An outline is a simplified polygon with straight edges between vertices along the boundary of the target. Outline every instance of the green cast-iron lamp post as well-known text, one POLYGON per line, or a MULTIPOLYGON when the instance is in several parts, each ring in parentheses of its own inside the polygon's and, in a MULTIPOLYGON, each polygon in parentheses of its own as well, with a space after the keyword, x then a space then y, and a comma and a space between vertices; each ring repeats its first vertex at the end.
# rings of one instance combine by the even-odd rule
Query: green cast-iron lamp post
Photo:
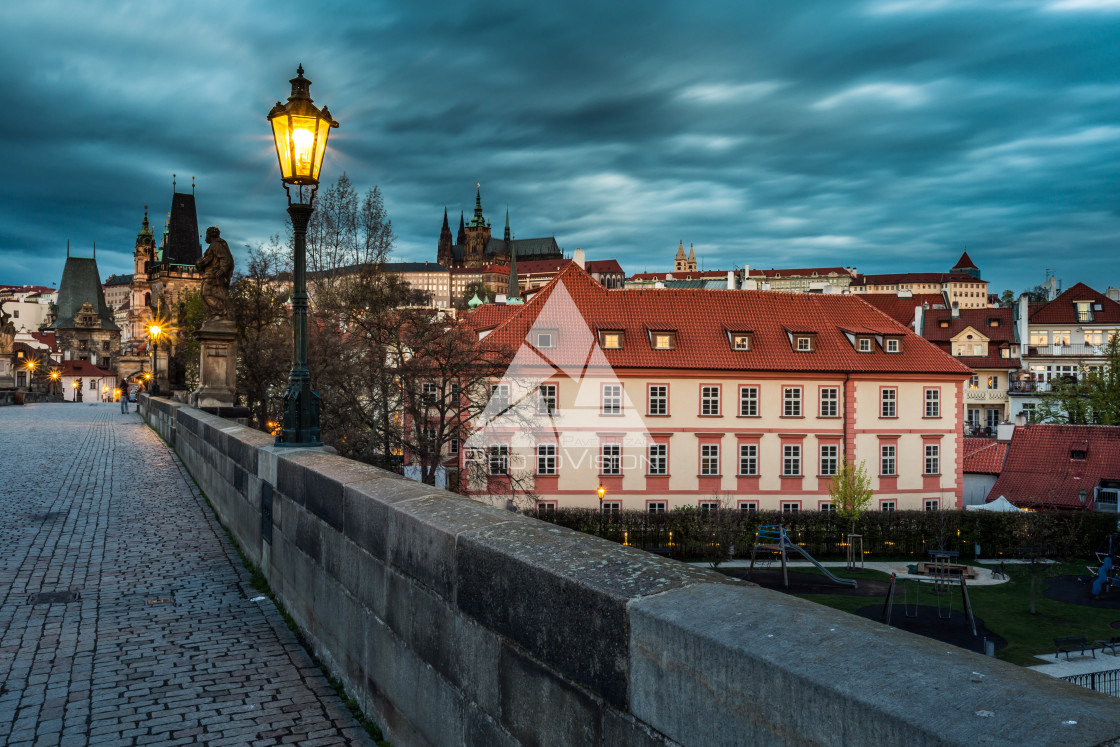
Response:
POLYGON ((330 129, 340 125, 331 116, 327 107, 320 109, 313 105, 309 92, 310 81, 303 77, 303 67, 299 66, 296 77, 290 80, 292 92, 286 104, 278 102, 267 115, 271 124, 283 182, 289 201, 288 212, 292 220, 294 236, 293 341, 293 364, 285 397, 282 429, 276 439, 278 446, 320 446, 319 395, 312 390, 307 362, 307 299, 305 270, 306 235, 330 129), (297 201, 293 203, 291 192, 293 186, 297 187, 297 201), (305 202, 304 188, 308 189, 305 202))

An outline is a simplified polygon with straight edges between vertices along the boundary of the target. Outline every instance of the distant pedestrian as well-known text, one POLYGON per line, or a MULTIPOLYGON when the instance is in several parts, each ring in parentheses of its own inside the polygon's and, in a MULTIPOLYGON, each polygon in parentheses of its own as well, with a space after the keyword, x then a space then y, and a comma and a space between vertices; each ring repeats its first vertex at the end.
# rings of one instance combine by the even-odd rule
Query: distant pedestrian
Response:
POLYGON ((126 383, 121 390, 120 399, 121 411, 124 415, 129 413, 128 405, 129 397, 129 388, 126 383))

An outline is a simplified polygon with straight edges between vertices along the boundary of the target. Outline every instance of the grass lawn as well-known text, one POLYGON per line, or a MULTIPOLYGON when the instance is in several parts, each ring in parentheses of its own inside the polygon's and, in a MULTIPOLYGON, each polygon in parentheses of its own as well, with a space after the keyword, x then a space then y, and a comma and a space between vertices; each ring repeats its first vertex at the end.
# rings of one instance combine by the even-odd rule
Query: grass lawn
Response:
MULTIPOLYGON (((1020 665, 1033 665, 1043 663, 1033 657, 1037 654, 1054 654, 1053 638, 1081 634, 1090 640, 1108 639, 1120 632, 1109 627, 1109 623, 1120 618, 1120 609, 1101 609, 1052 601, 1042 595, 1046 577, 1085 574, 1084 563, 1036 565, 1035 615, 1030 615, 1030 565, 1006 565, 1010 581, 996 586, 969 587, 969 596, 975 616, 983 619, 988 628, 1008 640, 1008 646, 996 652, 998 658, 1020 665)), ((874 598, 833 595, 809 594, 799 597, 851 613, 874 602, 874 598)), ((829 568, 837 575, 855 578, 871 578, 889 580, 889 575, 873 571, 850 573, 841 569, 829 568)), ((954 596, 959 611, 959 593, 954 596)), ((805 568, 798 568, 798 572, 810 572, 805 568)), ((901 604, 901 599, 896 597, 896 605, 901 604)))

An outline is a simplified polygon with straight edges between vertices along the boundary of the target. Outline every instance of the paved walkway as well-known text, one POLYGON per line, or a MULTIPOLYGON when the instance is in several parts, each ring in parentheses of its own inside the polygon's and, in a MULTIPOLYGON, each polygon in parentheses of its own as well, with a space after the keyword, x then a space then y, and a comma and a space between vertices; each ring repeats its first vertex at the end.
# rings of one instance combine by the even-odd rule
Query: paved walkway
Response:
POLYGON ((174 455, 136 414, 122 415, 118 405, 74 403, 0 407, 0 745, 148 744, 371 744, 267 599, 258 602, 238 556, 174 455))

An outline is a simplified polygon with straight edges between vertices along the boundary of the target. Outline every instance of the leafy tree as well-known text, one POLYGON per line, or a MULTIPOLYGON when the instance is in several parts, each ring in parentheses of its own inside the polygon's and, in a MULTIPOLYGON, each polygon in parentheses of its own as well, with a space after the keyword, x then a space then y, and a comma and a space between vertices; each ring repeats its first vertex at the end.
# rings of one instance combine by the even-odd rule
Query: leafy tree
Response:
POLYGON ((867 472, 865 462, 861 461, 857 466, 851 458, 845 458, 844 463, 833 477, 829 487, 829 492, 835 510, 841 519, 850 522, 852 533, 854 533, 855 523, 867 509, 873 497, 870 478, 867 472))
POLYGON ((1000 296, 1000 304, 1004 307, 1010 307, 1015 303, 1016 295, 1011 289, 1005 289, 1000 296))

